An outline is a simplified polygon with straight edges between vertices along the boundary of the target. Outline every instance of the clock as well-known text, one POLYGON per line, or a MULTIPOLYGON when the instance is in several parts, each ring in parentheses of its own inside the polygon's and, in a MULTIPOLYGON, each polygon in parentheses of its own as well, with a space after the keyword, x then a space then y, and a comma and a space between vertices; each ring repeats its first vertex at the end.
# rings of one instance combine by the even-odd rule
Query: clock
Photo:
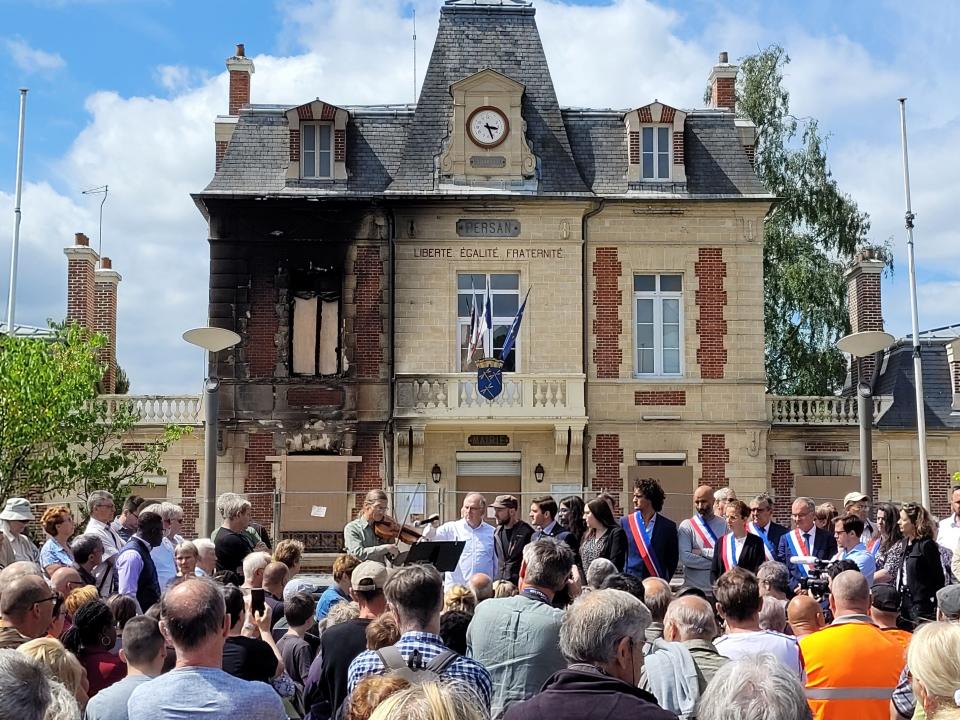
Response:
POLYGON ((492 106, 483 106, 473 111, 467 120, 467 131, 472 141, 481 147, 488 148, 496 147, 504 141, 509 133, 509 123, 505 114, 497 108, 492 106))

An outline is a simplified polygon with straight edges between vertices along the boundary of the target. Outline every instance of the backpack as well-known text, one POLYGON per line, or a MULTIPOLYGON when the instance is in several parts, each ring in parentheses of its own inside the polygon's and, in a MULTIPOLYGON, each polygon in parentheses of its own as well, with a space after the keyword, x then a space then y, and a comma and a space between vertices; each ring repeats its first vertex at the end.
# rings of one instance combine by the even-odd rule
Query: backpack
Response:
POLYGON ((460 655, 454 651, 446 649, 434 658, 424 668, 414 668, 409 665, 400 652, 395 646, 388 646, 376 651, 386 670, 391 671, 414 685, 438 681, 443 673, 460 655))

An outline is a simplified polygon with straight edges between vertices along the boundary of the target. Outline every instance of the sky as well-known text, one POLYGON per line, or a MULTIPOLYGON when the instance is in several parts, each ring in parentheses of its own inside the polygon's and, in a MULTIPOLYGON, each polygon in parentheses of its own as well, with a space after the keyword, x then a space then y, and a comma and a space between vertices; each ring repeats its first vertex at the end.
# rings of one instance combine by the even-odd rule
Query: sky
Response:
MULTIPOLYGON (((117 356, 137 394, 199 393, 204 367, 201 352, 183 343, 181 332, 206 322, 208 258, 205 223, 189 195, 206 186, 214 171, 214 119, 228 109, 225 61, 240 41, 255 64, 252 102, 298 105, 318 97, 335 104, 396 103, 414 100, 413 18, 416 14, 418 80, 422 80, 435 36, 441 0, 240 0, 232 4, 175 0, 0 0, 5 22, 0 30, 0 300, 5 318, 13 227, 19 88, 28 88, 16 322, 42 326, 65 315, 65 246, 84 231, 121 274, 117 356), (101 227, 98 216, 102 196, 84 195, 83 190, 109 185, 101 227)), ((681 108, 700 107, 709 72, 721 49, 734 61, 776 42, 792 57, 785 80, 795 116, 816 118, 827 135, 830 166, 841 187, 872 217, 871 242, 892 242, 896 269, 882 284, 885 327, 899 338, 911 332, 898 97, 906 96, 921 329, 960 323, 953 301, 960 296, 960 235, 953 217, 960 153, 960 77, 954 70, 960 3, 836 2, 824 0, 717 3, 698 0, 666 2, 639 0, 535 0, 537 20, 559 100, 562 106, 634 108, 656 99, 681 108)))

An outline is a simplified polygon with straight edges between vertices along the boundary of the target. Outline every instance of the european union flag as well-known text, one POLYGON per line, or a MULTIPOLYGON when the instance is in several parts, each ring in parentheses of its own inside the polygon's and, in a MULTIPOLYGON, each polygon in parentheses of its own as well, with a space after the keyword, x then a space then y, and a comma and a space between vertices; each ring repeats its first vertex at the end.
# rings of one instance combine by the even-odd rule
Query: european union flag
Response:
POLYGON ((528 289, 523 302, 520 307, 510 327, 506 337, 501 351, 500 358, 505 361, 509 354, 513 349, 519 330, 530 289, 528 289))

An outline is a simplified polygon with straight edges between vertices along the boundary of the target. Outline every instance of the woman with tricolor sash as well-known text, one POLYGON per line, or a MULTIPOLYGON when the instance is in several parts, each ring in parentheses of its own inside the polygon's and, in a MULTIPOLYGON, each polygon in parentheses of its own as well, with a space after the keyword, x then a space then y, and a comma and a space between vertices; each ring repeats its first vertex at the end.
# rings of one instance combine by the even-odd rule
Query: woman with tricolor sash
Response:
POLYGON ((713 582, 727 571, 735 567, 740 567, 755 573, 766 558, 763 540, 747 531, 747 520, 750 515, 749 507, 741 500, 730 500, 725 509, 725 518, 729 532, 721 537, 714 551, 712 578, 713 582))

